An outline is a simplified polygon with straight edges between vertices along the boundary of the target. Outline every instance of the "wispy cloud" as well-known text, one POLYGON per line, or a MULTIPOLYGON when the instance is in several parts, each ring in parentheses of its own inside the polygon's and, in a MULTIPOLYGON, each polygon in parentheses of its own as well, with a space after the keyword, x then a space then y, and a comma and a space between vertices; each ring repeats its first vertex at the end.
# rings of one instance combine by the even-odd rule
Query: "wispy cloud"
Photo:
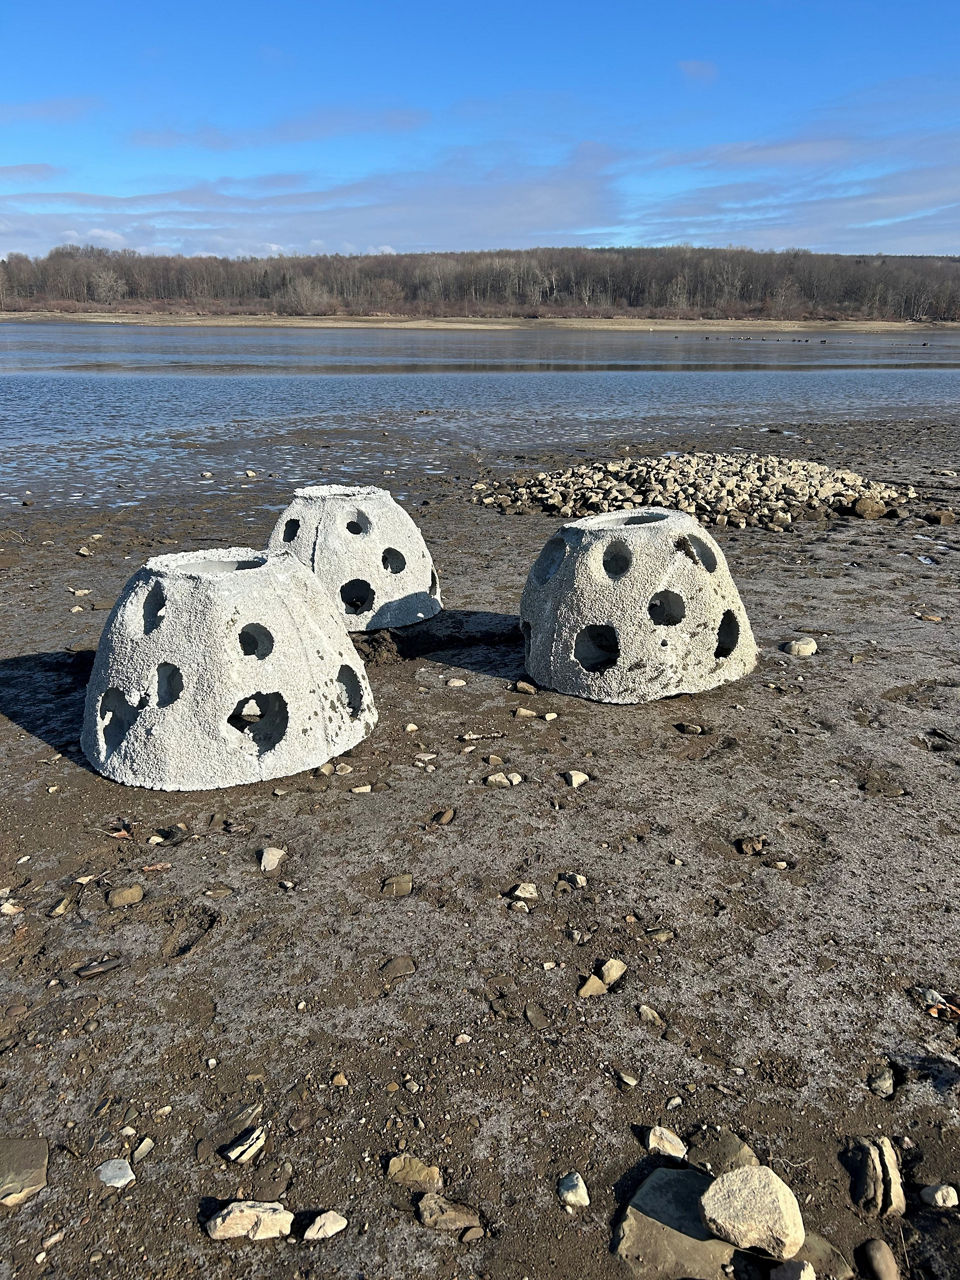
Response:
POLYGON ((217 151, 225 151, 322 140, 340 136, 383 133, 391 134, 411 132, 423 126, 430 119, 427 113, 406 109, 367 110, 332 107, 319 108, 251 129, 225 130, 213 125, 204 125, 187 129, 166 128, 154 130, 139 130, 130 135, 130 141, 137 146, 159 148, 189 147, 217 151))
POLYGON ((31 101, 15 102, 0 102, 0 124, 20 123, 34 121, 52 123, 67 123, 87 115, 100 105, 100 99, 90 96, 76 97, 53 97, 31 101))
POLYGON ((63 174, 66 170, 48 164, 38 163, 0 166, 0 183, 18 183, 45 182, 63 174))
POLYGON ((708 60, 683 60, 677 64, 684 78, 689 81, 703 83, 711 83, 717 79, 718 73, 717 65, 713 62, 708 60))

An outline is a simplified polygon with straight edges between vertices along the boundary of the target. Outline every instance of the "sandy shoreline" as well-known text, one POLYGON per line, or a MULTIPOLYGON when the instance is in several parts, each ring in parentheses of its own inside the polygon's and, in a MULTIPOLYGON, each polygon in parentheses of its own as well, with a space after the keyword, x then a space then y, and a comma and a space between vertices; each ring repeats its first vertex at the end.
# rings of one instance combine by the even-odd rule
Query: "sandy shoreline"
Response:
MULTIPOLYGON (((333 1278, 468 1274, 622 1280, 631 1273, 610 1252, 611 1236, 636 1185, 655 1163, 637 1137, 656 1122, 692 1138, 706 1125, 730 1125, 793 1186, 806 1222, 850 1259, 864 1238, 883 1235, 919 1277, 946 1276, 960 1246, 960 1222, 918 1202, 922 1183, 960 1180, 956 1027, 927 1016, 913 988, 959 989, 960 920, 954 902, 960 702, 960 527, 933 528, 918 519, 816 523, 779 535, 749 529, 719 534, 762 649, 760 668, 743 682, 703 695, 626 708, 511 690, 523 664, 515 613, 526 570, 556 521, 469 506, 469 480, 424 478, 409 502, 438 563, 447 610, 433 626, 360 641, 381 716, 375 732, 349 756, 349 777, 305 775, 258 785, 181 796, 119 787, 91 772, 76 750, 84 684, 105 611, 132 570, 151 553, 265 540, 285 491, 282 476, 129 510, 65 509, 46 501, 4 513, 0 676, 0 881, 23 911, 2 921, 0 1023, 7 1132, 43 1134, 51 1146, 47 1188, 17 1211, 13 1263, 26 1273, 51 1230, 66 1227, 55 1258, 64 1275, 83 1275, 95 1251, 101 1277, 233 1275, 238 1254, 207 1239, 199 1223, 215 1202, 242 1195, 281 1200, 293 1211, 339 1210, 351 1225, 326 1245, 244 1244, 245 1262, 264 1277, 288 1277, 293 1260, 333 1278), (385 1181, 385 1159, 403 1150, 441 1168, 446 1196, 480 1210, 486 1239, 462 1246, 418 1224, 411 1194, 385 1181), (879 1220, 854 1209, 842 1156, 847 1140, 866 1133, 894 1138, 907 1181, 907 1216, 879 1220), (122 1198, 102 1190, 94 1170, 106 1159, 129 1154, 147 1136, 156 1144, 122 1198), (232 1165, 216 1154, 252 1105, 268 1139, 252 1166, 232 1165), (611 955, 629 965, 618 990, 590 1001, 575 995, 585 975, 611 955), (556 1204, 556 1179, 574 1168, 588 1184, 592 1207, 571 1219, 556 1204), (507 792, 483 787, 491 751, 525 779, 507 792), (268 844, 286 847, 285 885, 258 872, 256 851, 268 844), (511 913, 502 894, 519 880, 539 886, 533 914, 511 913), (818 637, 816 657, 788 660, 778 645, 802 631, 818 637), (142 904, 110 910, 108 888, 142 883, 142 904), (383 963, 409 954, 416 971, 393 987, 382 979, 383 963), (385 877, 410 872, 410 897, 384 896, 385 877), (120 967, 83 981, 76 970, 108 954, 120 967), (889 1066, 894 1095, 878 1097, 867 1080, 889 1066), (587 889, 569 893, 555 887, 568 870, 587 876, 587 889), (572 793, 561 774, 576 767, 591 781, 572 793), (638 1006, 655 1008, 664 1026, 643 1025, 638 1006), (759 852, 737 845, 764 835, 759 852)), ((889 428, 866 437, 814 426, 789 448, 919 486, 925 501, 950 501, 937 474, 956 453, 957 426, 889 428)))
POLYGON ((87 323, 91 324, 197 328, 386 329, 439 331, 554 330, 612 332, 725 332, 750 334, 801 332, 904 333, 935 331, 951 332, 960 329, 960 322, 831 321, 729 320, 679 320, 618 317, 608 319, 548 318, 535 319, 515 318, 415 318, 399 316, 356 317, 328 316, 323 317, 155 315, 135 313, 81 313, 69 315, 41 312, 0 312, 0 322, 47 323, 87 323))

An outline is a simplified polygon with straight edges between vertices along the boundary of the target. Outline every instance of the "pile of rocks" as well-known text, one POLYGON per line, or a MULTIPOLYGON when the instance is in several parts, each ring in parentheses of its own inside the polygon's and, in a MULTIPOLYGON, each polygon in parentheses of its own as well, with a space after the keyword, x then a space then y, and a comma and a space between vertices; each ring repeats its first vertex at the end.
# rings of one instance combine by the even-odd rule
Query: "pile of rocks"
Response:
POLYGON ((540 510, 564 519, 653 505, 678 510, 719 526, 782 529, 798 520, 822 518, 829 513, 853 515, 868 519, 907 514, 901 504, 918 495, 912 487, 902 491, 845 469, 834 470, 815 462, 749 453, 692 453, 650 458, 624 459, 596 464, 584 464, 551 473, 542 472, 527 480, 474 484, 473 502, 510 511, 540 510))

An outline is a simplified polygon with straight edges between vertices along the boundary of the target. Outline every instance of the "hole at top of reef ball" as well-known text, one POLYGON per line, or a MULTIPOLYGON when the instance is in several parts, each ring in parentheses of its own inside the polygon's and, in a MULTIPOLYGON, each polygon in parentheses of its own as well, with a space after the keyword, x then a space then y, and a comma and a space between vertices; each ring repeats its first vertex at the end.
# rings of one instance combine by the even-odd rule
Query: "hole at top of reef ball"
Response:
POLYGON ((290 518, 286 521, 284 526, 282 538, 284 543, 292 543, 297 537, 300 531, 301 523, 299 519, 290 518))
POLYGON ((359 715, 363 706, 363 692, 360 680, 355 670, 345 664, 340 667, 337 678, 340 688, 340 694, 348 709, 351 718, 356 719, 359 715))
POLYGON ((540 585, 544 585, 553 578, 560 568, 566 555, 567 545, 563 537, 556 535, 546 543, 533 567, 533 575, 536 582, 540 585))
POLYGON ((340 595, 347 614, 352 615, 357 615, 369 612, 373 608, 375 593, 370 583, 363 580, 356 579, 348 582, 341 588, 340 595))
POLYGON ((618 540, 612 542, 606 547, 603 557, 603 567, 608 576, 613 580, 621 579, 630 569, 632 562, 632 553, 626 543, 618 540))
POLYGON ((666 512, 646 512, 640 514, 628 516, 623 522, 625 526, 635 526, 656 523, 667 519, 670 513, 666 512))
POLYGON ((158 582, 154 582, 144 599, 143 608, 143 627, 144 635, 149 635, 159 627, 165 616, 166 598, 162 585, 158 582))
POLYGON ((249 748, 261 756, 279 744, 286 732, 289 718, 286 701, 279 692, 264 693, 260 692, 241 698, 226 722, 241 734, 249 748))
POLYGON ((158 664, 157 673, 157 706, 163 708, 171 705, 179 699, 184 689, 184 681, 180 669, 172 663, 165 662, 158 664))
POLYGON ((736 615, 729 609, 724 612, 718 629, 717 644, 714 657, 718 659, 729 657, 734 651, 738 643, 740 634, 740 627, 736 615))
POLYGON ((274 645, 274 638, 268 629, 260 624, 251 623, 244 626, 239 633, 239 641, 241 650, 245 656, 253 656, 259 659, 264 659, 272 652, 274 645))
POLYGON ((382 557, 382 563, 385 570, 393 574, 398 574, 404 571, 406 567, 406 559, 400 551, 391 547, 389 547, 384 550, 382 557))
POLYGON ((697 558, 708 573, 714 573, 718 564, 716 553, 705 540, 695 535, 691 535, 689 539, 690 544, 697 558))
POLYGON ((615 628, 607 624, 585 626, 577 635, 574 647, 574 657, 586 671, 593 673, 602 673, 617 665, 620 654, 619 640, 615 628))
POLYGON ((346 525, 347 531, 353 535, 361 535, 366 533, 370 530, 371 522, 369 518, 364 512, 357 510, 353 516, 348 520, 346 525))
POLYGON ((684 618, 686 613, 685 604, 682 597, 677 593, 669 591, 661 591, 651 598, 648 608, 649 615, 654 623, 659 626, 673 626, 679 624, 684 618))

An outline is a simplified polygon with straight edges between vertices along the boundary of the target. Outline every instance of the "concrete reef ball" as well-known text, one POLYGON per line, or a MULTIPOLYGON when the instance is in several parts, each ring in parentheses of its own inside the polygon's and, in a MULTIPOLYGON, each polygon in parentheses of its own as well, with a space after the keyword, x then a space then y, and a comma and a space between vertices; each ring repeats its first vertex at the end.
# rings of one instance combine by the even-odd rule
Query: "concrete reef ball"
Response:
POLYGON ((331 485, 300 488, 276 525, 268 544, 270 550, 290 549, 312 571, 342 614, 349 631, 364 631, 411 625, 435 615, 442 609, 439 582, 423 538, 415 522, 386 489, 331 485))
POLYGON ((293 774, 322 764, 359 743, 376 725, 377 715, 365 671, 341 621, 313 577, 295 557, 237 548, 164 555, 151 559, 129 580, 105 626, 87 692, 81 747, 98 772, 118 782, 163 790, 190 790, 236 785, 293 774))
POLYGON ((566 523, 548 541, 530 571, 521 602, 526 669, 537 683, 560 692, 607 703, 641 703, 676 694, 701 692, 745 676, 756 665, 757 651, 749 621, 719 546, 692 516, 662 508, 646 508, 594 516, 566 523))

